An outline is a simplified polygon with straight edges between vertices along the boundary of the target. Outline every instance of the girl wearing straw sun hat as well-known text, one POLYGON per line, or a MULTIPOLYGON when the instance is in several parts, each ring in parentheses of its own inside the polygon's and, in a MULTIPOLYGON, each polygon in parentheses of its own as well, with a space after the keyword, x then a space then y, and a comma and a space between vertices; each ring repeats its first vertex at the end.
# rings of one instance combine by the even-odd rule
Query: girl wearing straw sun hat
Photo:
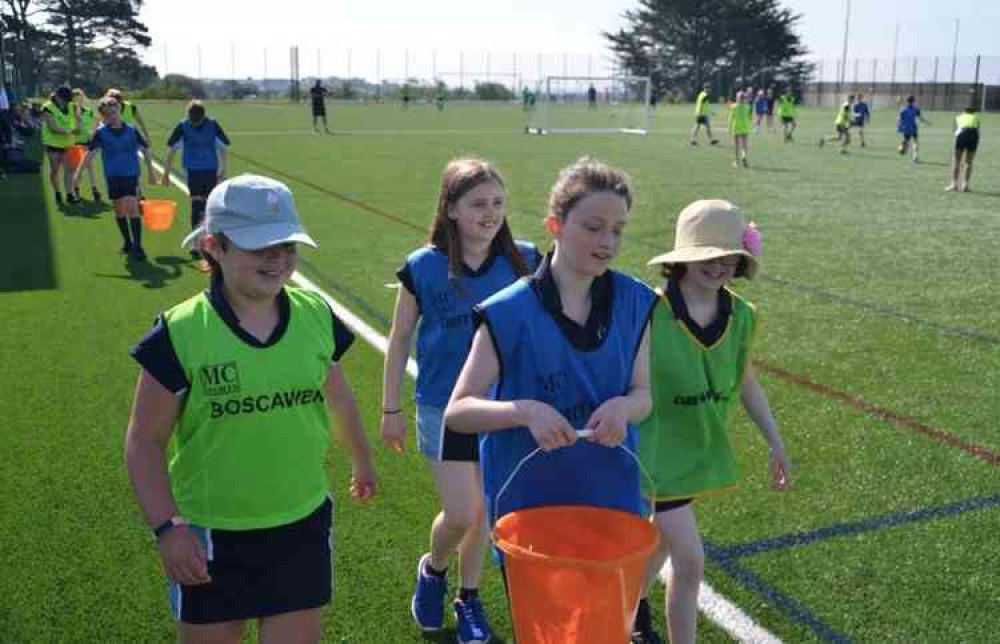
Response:
MULTIPOLYGON (((653 411, 640 426, 640 460, 650 473, 654 488, 643 490, 653 503, 661 541, 647 572, 648 585, 669 555, 673 574, 666 600, 666 618, 672 644, 694 643, 696 634, 698 589, 703 576, 704 552, 691 502, 702 496, 735 488, 739 473, 729 438, 727 418, 738 396, 770 445, 770 466, 775 490, 788 488, 790 466, 778 428, 748 356, 757 328, 756 308, 726 286, 733 278, 755 278, 761 266, 761 235, 736 206, 724 200, 698 200, 686 207, 677 219, 674 250, 650 259, 649 265, 659 265, 665 281, 658 291, 660 299, 652 318, 650 369, 653 411)), ((632 643, 645 644, 662 641, 652 628, 648 602, 641 600, 632 643)))

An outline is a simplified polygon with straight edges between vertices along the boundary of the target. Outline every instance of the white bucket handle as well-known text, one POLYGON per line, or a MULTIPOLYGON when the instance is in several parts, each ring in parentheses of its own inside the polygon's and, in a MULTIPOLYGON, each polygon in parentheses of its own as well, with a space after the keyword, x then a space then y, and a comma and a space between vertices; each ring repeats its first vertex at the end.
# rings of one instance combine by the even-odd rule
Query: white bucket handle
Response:
MULTIPOLYGON (((493 518, 494 524, 497 519, 500 499, 521 469, 525 464, 535 456, 543 451, 541 447, 536 447, 533 451, 520 460, 499 490, 493 501, 493 518)), ((641 462, 637 454, 622 443, 616 447, 627 453, 635 462, 639 470, 643 474, 650 485, 650 490, 655 490, 655 483, 653 479, 641 462)), ((596 431, 592 429, 577 430, 577 436, 580 438, 587 438, 593 436, 596 431)), ((655 514, 655 505, 650 499, 650 509, 649 520, 652 520, 655 514)))

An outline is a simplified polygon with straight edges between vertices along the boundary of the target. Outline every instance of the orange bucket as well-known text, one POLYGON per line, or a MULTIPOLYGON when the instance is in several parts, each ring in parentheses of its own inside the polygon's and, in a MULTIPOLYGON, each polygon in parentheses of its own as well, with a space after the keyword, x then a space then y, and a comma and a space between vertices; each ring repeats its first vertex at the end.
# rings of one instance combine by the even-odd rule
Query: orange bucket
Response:
POLYGON ((659 532, 652 523, 628 512, 588 506, 551 506, 515 511, 498 519, 493 532, 494 543, 505 555, 505 566, 515 634, 518 644, 625 644, 629 642, 648 561, 659 542, 659 532))
POLYGON ((176 210, 176 203, 168 200, 158 200, 146 199, 142 204, 142 209, 144 225, 147 230, 154 231, 165 231, 171 228, 176 210))
POLYGON ((72 170, 77 170, 82 163, 87 153, 86 147, 82 145, 75 145, 68 148, 66 152, 67 156, 67 160, 72 170))

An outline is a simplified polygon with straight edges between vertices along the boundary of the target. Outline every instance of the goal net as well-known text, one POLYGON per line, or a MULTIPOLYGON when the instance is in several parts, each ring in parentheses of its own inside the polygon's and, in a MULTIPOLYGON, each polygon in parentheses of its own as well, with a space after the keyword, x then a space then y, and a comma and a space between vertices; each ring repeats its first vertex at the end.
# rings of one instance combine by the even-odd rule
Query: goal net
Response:
POLYGON ((603 77, 578 77, 550 76, 538 84, 533 101, 526 101, 525 109, 531 114, 525 132, 532 134, 574 134, 603 133, 648 134, 650 125, 650 105, 651 85, 649 77, 629 76, 603 77))

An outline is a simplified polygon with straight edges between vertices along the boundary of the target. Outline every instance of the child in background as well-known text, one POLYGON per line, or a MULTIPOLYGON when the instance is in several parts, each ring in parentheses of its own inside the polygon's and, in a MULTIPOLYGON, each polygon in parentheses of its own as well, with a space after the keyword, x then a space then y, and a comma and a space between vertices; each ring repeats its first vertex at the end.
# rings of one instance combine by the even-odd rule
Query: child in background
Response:
POLYGON ((753 105, 755 117, 754 130, 755 134, 759 132, 768 114, 770 102, 764 90, 759 88, 755 97, 747 97, 748 102, 753 101, 753 105))
MULTIPOLYGON (((743 213, 729 202, 718 200, 698 200, 683 210, 677 220, 674 251, 650 259, 649 265, 661 265, 665 282, 659 290, 660 299, 652 318, 650 376, 653 401, 653 411, 640 427, 640 457, 656 488, 644 491, 654 504, 655 521, 661 535, 660 546, 647 571, 647 584, 651 583, 669 555, 672 575, 666 598, 666 616, 671 644, 692 644, 696 641, 697 599, 704 568, 704 550, 693 510, 694 499, 733 488, 739 477, 727 419, 738 397, 769 443, 772 484, 778 491, 787 489, 790 467, 778 428, 749 358, 758 325, 756 308, 727 287, 732 278, 753 278, 758 271, 761 254, 760 234, 752 224, 747 224, 743 213)), ((663 642, 652 628, 648 601, 640 601, 633 644, 663 642)))
MULTIPOLYGON (((115 214, 115 220, 123 239, 121 252, 138 261, 146 261, 146 255, 142 245, 142 224, 138 200, 138 187, 140 178, 139 153, 148 149, 148 143, 136 130, 121 121, 119 102, 106 95, 98 104, 98 109, 104 123, 95 133, 88 144, 88 152, 82 164, 77 170, 73 179, 73 185, 77 186, 84 168, 89 171, 95 155, 100 151, 109 197, 112 201, 115 214)), ((144 153, 150 185, 156 185, 156 174, 149 155, 144 153)))
POLYGON ((730 107, 728 128, 733 138, 734 150, 734 155, 733 167, 737 168, 741 167, 748 168, 748 138, 750 130, 751 112, 752 106, 747 102, 748 97, 742 90, 736 93, 736 100, 730 107))
POLYGON ((42 131, 42 140, 50 166, 49 178, 57 206, 63 205, 63 198, 59 183, 59 176, 62 172, 62 185, 66 193, 66 198, 69 203, 79 203, 73 189, 73 171, 69 164, 68 151, 74 145, 80 129, 75 108, 72 102, 72 91, 67 87, 59 87, 41 107, 42 131))
POLYGON ((693 146, 697 145, 697 136, 701 128, 704 126, 711 145, 718 145, 718 140, 713 137, 710 125, 711 111, 710 83, 704 83, 702 91, 697 95, 695 110, 696 123, 690 134, 690 145, 693 146))
MULTIPOLYGON (((214 119, 207 117, 204 105, 198 100, 193 100, 187 105, 187 118, 175 127, 167 142, 169 151, 164 162, 163 186, 169 186, 172 163, 176 150, 183 148, 182 164, 186 172, 188 189, 191 201, 191 229, 195 230, 201 225, 208 196, 217 183, 225 178, 227 163, 227 151, 230 141, 220 126, 214 119)), ((191 250, 192 259, 201 259, 199 250, 191 250)), ((201 262, 199 268, 204 271, 209 267, 201 262)))
POLYGON ((820 137, 818 144, 821 149, 827 141, 832 142, 841 141, 840 154, 844 155, 848 154, 847 148, 850 144, 851 139, 850 134, 850 128, 852 108, 854 100, 854 95, 848 95, 838 110, 835 119, 834 123, 837 134, 834 136, 826 138, 820 137))
POLYGON ((952 166, 952 177, 951 182, 944 190, 949 191, 957 191, 970 192, 969 182, 971 178, 973 164, 978 148, 980 135, 981 121, 974 107, 969 107, 956 117, 956 125, 955 142, 952 166))
POLYGON ((900 155, 905 155, 908 148, 912 150, 911 159, 913 163, 919 163, 919 153, 918 132, 919 122, 923 122, 926 126, 932 124, 922 117, 920 109, 916 105, 915 96, 911 95, 906 98, 906 105, 901 108, 897 121, 897 130, 902 138, 898 150, 900 155))
POLYGON ((429 244, 411 253, 397 275, 400 285, 384 368, 382 435, 389 448, 403 450, 406 425, 401 409, 402 381, 413 332, 417 329, 417 447, 430 464, 442 508, 431 523, 430 552, 422 556, 418 564, 416 590, 411 602, 411 614, 424 632, 442 629, 447 585, 446 573, 450 558, 457 550, 461 585, 453 604, 460 643, 487 642, 491 631, 478 592, 489 535, 484 516, 478 439, 475 435, 455 433, 443 422, 444 410, 474 335, 472 307, 536 268, 541 256, 532 244, 513 240, 506 217, 507 201, 504 179, 491 163, 471 157, 451 161, 443 172, 436 210, 430 232, 429 244))
POLYGON ((857 128, 861 148, 866 147, 865 134, 865 129, 871 121, 871 111, 869 105, 863 100, 864 96, 861 92, 856 94, 855 101, 852 107, 852 126, 857 128))
POLYGON ((795 99, 790 89, 788 89, 778 98, 778 114, 782 125, 783 139, 786 142, 793 142, 793 134, 797 125, 795 118, 795 99))
MULTIPOLYGON (((80 128, 80 132, 77 136, 76 145, 87 145, 95 130, 97 123, 97 119, 93 109, 87 105, 87 98, 85 92, 81 89, 77 88, 72 90, 74 104, 77 110, 80 128)), ((101 196, 92 166, 87 166, 88 179, 90 183, 93 200, 97 202, 101 201, 101 196)), ((74 188, 74 195, 78 201, 82 201, 78 182, 74 188)))

